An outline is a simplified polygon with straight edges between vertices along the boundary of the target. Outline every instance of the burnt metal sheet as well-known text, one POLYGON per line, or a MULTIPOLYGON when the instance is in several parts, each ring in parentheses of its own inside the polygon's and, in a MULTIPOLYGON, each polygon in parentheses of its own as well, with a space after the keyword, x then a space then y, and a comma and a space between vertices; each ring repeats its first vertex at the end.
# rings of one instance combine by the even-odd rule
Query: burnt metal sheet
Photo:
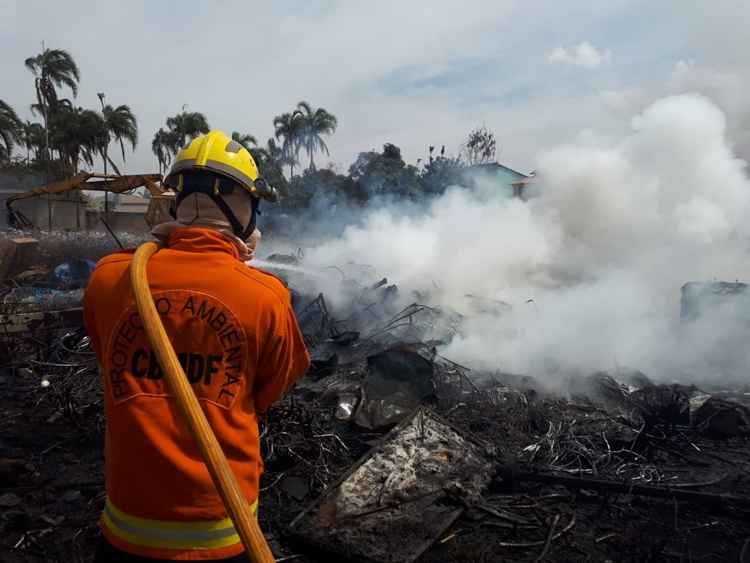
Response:
POLYGON ((377 563, 413 562, 451 526, 464 510, 464 504, 459 498, 478 497, 492 478, 494 465, 489 454, 481 444, 462 434, 426 408, 420 408, 396 427, 346 475, 313 504, 295 518, 290 527, 296 537, 318 548, 347 560, 377 563))
POLYGON ((355 416, 355 420, 358 425, 369 429, 386 428, 395 424, 403 419, 416 409, 426 398, 434 394, 434 364, 413 350, 401 348, 392 348, 367 357, 367 374, 362 385, 362 400, 355 416))

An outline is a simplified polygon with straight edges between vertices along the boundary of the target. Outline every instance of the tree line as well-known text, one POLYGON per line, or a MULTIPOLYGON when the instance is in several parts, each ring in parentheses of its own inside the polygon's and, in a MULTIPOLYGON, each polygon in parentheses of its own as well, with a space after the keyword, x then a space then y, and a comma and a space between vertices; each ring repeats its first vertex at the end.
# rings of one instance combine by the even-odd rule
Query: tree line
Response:
MULTIPOLYGON (((121 173, 109 153, 112 142, 120 146, 122 157, 126 161, 126 144, 135 151, 139 134, 137 118, 127 104, 115 106, 105 103, 106 94, 98 92, 101 108, 87 109, 76 105, 73 100, 77 97, 80 83, 80 70, 72 55, 63 49, 44 49, 41 53, 25 60, 24 64, 33 75, 36 99, 30 106, 32 116, 41 119, 23 121, 8 103, 0 99, 0 163, 9 164, 13 159, 14 149, 25 150, 25 155, 15 159, 16 163, 38 168, 46 164, 54 164, 54 174, 75 174, 83 163, 93 167, 95 158, 101 159, 103 167, 121 173), (68 91, 73 99, 62 96, 68 91)), ((337 126, 337 117, 322 108, 313 108, 307 101, 301 101, 293 111, 276 116, 273 121, 276 136, 261 147, 253 135, 234 132, 231 137, 265 160, 273 160, 279 167, 289 166, 292 178, 301 152, 305 151, 309 160, 309 169, 315 169, 314 155, 318 152, 330 153, 323 136, 332 134, 337 126)), ((166 125, 153 134, 152 149, 161 172, 165 172, 181 148, 197 136, 211 129, 205 114, 184 110, 166 120, 166 125)))
MULTIPOLYGON (((283 195, 289 185, 283 173, 283 167, 289 166, 289 178, 293 181, 295 166, 299 165, 300 152, 304 151, 309 159, 308 172, 316 171, 314 157, 319 151, 329 155, 329 149, 323 137, 334 133, 338 123, 338 119, 324 108, 313 108, 307 101, 301 101, 293 111, 280 114, 273 119, 274 137, 268 139, 265 145, 260 145, 256 137, 248 133, 232 132, 231 138, 240 143, 251 153, 263 175, 273 184, 280 188, 283 195)), ((191 140, 212 129, 204 113, 184 111, 174 116, 167 118, 165 127, 161 127, 155 134, 152 141, 152 151, 156 158, 160 173, 165 173, 181 148, 191 140)))
POLYGON ((36 99, 30 106, 33 117, 41 117, 41 121, 22 121, 11 106, 0 99, 0 161, 10 162, 16 145, 27 154, 20 159, 25 166, 50 171, 56 178, 77 173, 82 162, 93 167, 95 157, 101 158, 105 165, 109 164, 119 174, 118 168, 108 155, 112 142, 119 144, 125 161, 125 143, 135 149, 138 139, 137 121, 129 106, 124 104, 116 106, 105 103, 105 93, 98 93, 101 104, 100 110, 88 109, 76 105, 70 98, 61 95, 69 90, 73 98, 77 97, 80 80, 80 71, 74 59, 67 51, 60 49, 44 49, 41 53, 25 60, 24 64, 33 76, 36 99))
MULTIPOLYGON (((234 131, 231 137, 251 152, 262 174, 286 196, 288 206, 304 206, 322 192, 363 203, 376 194, 415 198, 442 192, 449 184, 459 182, 461 172, 465 167, 494 161, 496 149, 495 135, 483 126, 470 132, 457 158, 446 156, 444 147, 438 152, 430 145, 427 161, 418 160, 416 165, 406 164, 397 145, 386 143, 382 150, 361 152, 344 176, 329 168, 318 169, 314 158, 318 154, 330 155, 326 139, 336 131, 339 119, 324 108, 316 108, 306 101, 300 101, 296 107, 273 118, 274 135, 261 145, 253 134, 234 131), (301 157, 306 159, 306 167, 302 168, 301 157), (288 168, 288 178, 283 171, 288 168)), ((92 167, 99 158, 106 174, 110 169, 119 175, 120 170, 111 157, 111 145, 118 147, 124 163, 127 149, 135 150, 139 139, 138 120, 128 104, 112 105, 106 102, 106 93, 98 93, 101 107, 94 109, 79 107, 74 103, 80 84, 80 71, 72 55, 63 49, 45 49, 24 62, 34 79, 35 99, 29 108, 36 121, 23 121, 9 104, 0 99, 0 164, 20 166, 45 171, 55 179, 75 175, 83 164, 92 167), (62 96, 69 92, 73 99, 62 96)), ((183 110, 168 119, 155 133, 151 145, 160 173, 166 173, 180 149, 197 136, 210 130, 208 119, 202 112, 183 110)))

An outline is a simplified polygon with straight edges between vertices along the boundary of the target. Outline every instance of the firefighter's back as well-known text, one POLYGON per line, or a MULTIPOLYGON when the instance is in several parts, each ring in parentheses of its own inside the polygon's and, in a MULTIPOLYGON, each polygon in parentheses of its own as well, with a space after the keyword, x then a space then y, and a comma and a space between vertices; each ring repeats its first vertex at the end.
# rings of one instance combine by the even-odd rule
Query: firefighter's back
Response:
MULTIPOLYGON (((192 438, 181 419, 138 316, 129 279, 130 252, 109 255, 98 264, 85 295, 86 323, 102 367, 107 423, 106 465, 107 505, 103 516, 104 532, 110 542, 143 555, 161 557, 169 550, 204 548, 219 557, 238 551, 238 540, 192 438)), ((256 409, 264 410, 284 392, 306 365, 307 355, 291 311, 288 291, 277 278, 251 268, 239 261, 231 243, 219 234, 206 229, 180 229, 170 237, 168 248, 159 251, 148 264, 148 276, 155 304, 187 376, 249 502, 257 499, 261 463, 256 409)))

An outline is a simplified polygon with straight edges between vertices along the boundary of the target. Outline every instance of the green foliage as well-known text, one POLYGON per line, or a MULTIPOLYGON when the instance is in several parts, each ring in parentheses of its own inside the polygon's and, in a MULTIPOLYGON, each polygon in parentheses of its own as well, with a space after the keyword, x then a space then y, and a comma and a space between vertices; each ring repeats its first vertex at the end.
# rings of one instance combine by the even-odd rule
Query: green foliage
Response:
POLYGON ((259 169, 261 176, 279 191, 280 196, 283 198, 287 197, 289 192, 289 185, 283 174, 282 167, 285 164, 282 157, 282 152, 273 139, 269 139, 267 143, 266 147, 251 147, 249 150, 259 169))
POLYGON ((22 143, 27 152, 27 164, 31 164, 31 153, 33 152, 35 161, 40 161, 42 152, 45 145, 45 130, 43 124, 36 122, 31 122, 27 120, 22 126, 22 143))
POLYGON ((138 139, 138 132, 137 121, 135 116, 128 105, 120 105, 115 108, 110 105, 104 105, 104 93, 99 93, 98 95, 102 105, 102 114, 104 126, 106 133, 106 139, 101 148, 102 156, 105 161, 105 168, 108 157, 108 151, 109 143, 113 140, 119 143, 121 148, 123 161, 125 161, 125 155, 124 142, 127 141, 135 151, 138 139))
POLYGON ((58 152, 60 160, 68 170, 70 175, 75 174, 78 170, 80 160, 93 167, 94 156, 101 152, 103 146, 108 140, 108 133, 104 119, 98 112, 77 108, 60 108, 54 113, 50 115, 49 128, 49 137, 50 145, 58 152))
POLYGON ((303 122, 300 114, 294 112, 292 113, 284 113, 274 118, 273 122, 275 139, 281 142, 281 157, 290 168, 290 178, 294 177, 294 167, 298 161, 298 154, 301 146, 302 138, 303 122))
POLYGON ((165 174, 172 160, 187 142, 197 137, 210 131, 210 126, 205 115, 199 112, 188 112, 184 111, 166 119, 166 129, 160 128, 155 134, 152 140, 152 152, 156 156, 160 173, 165 174))
POLYGON ((43 117, 45 130, 45 159, 50 160, 52 156, 50 151, 49 128, 51 114, 57 112, 65 107, 72 108, 72 104, 67 99, 65 105, 58 97, 57 88, 67 87, 72 91, 74 98, 77 94, 80 75, 77 65, 72 57, 67 51, 59 49, 45 49, 41 54, 25 59, 25 66, 33 73, 37 102, 32 107, 32 111, 40 113, 43 117))
POLYGON ((152 151, 157 158, 160 174, 164 174, 171 162, 173 155, 175 155, 179 149, 179 140, 174 133, 160 128, 155 134, 152 141, 152 151))
POLYGON ((337 118, 326 110, 322 108, 313 109, 307 101, 300 101, 293 115, 299 120, 299 145, 304 148, 310 159, 309 170, 315 170, 314 156, 315 152, 324 152, 329 155, 329 150, 321 135, 329 135, 335 132, 338 124, 337 118))
POLYGON ((421 182, 422 190, 425 195, 438 195, 442 193, 451 185, 461 185, 463 182, 463 174, 465 167, 460 157, 453 158, 442 156, 435 158, 430 158, 429 163, 425 166, 421 176, 421 182))
POLYGON ((400 148, 393 144, 387 142, 381 152, 374 151, 362 152, 350 167, 347 175, 340 175, 331 170, 308 170, 290 181, 289 194, 286 206, 295 209, 303 209, 309 207, 315 198, 326 198, 341 199, 353 204, 364 205, 373 198, 395 198, 415 201, 424 198, 440 194, 451 185, 462 183, 462 177, 465 167, 460 158, 445 157, 443 149, 437 158, 431 157, 429 162, 421 172, 417 167, 404 163, 400 148))
POLYGON ((104 94, 98 94, 103 108, 101 113, 76 106, 68 99, 59 97, 58 89, 69 88, 75 98, 78 92, 80 73, 77 65, 70 53, 61 49, 46 49, 41 53, 25 60, 25 66, 34 76, 36 102, 31 105, 31 112, 42 117, 43 123, 26 122, 19 127, 18 141, 26 150, 25 165, 31 169, 42 168, 46 171, 67 176, 77 173, 81 161, 93 167, 95 155, 101 155, 106 170, 108 162, 114 166, 108 156, 108 144, 113 140, 120 144, 124 161, 125 157, 124 145, 127 141, 134 150, 137 142, 137 124, 135 116, 126 104, 115 107, 104 104, 104 94))
POLYGON ((384 146, 381 154, 373 151, 360 153, 355 161, 349 168, 349 177, 357 184, 353 199, 359 200, 366 199, 372 196, 393 196, 415 198, 422 192, 419 173, 416 167, 410 165, 406 165, 401 155, 400 148, 387 142, 384 146))
POLYGON ((78 67, 73 58, 67 51, 60 49, 46 49, 35 57, 27 58, 24 64, 34 75, 38 103, 43 106, 51 106, 58 100, 57 89, 66 86, 72 91, 73 95, 77 96, 80 75, 78 67))
POLYGON ((357 197, 365 194, 357 194, 358 187, 351 177, 338 174, 334 171, 329 169, 313 170, 308 169, 303 174, 292 179, 289 186, 289 196, 285 202, 286 206, 292 209, 308 208, 313 202, 313 198, 329 198, 333 200, 345 199, 351 201, 365 202, 357 197))
POLYGON ((179 141, 179 146, 176 152, 182 147, 186 145, 188 139, 193 140, 201 134, 209 133, 210 129, 209 124, 205 115, 199 112, 190 112, 184 111, 174 116, 167 118, 166 123, 169 130, 174 135, 174 141, 179 141))
MULTIPOLYGON (((338 127, 337 117, 323 108, 315 108, 305 101, 300 101, 295 108, 273 118, 274 138, 259 146, 254 136, 234 130, 231 137, 250 151, 263 177, 279 190, 288 208, 307 208, 317 197, 324 201, 342 199, 350 203, 363 205, 373 198, 388 197, 416 200, 442 193, 449 185, 461 183, 464 163, 477 164, 493 160, 496 149, 495 135, 483 127, 471 131, 462 149, 462 158, 446 157, 444 148, 433 158, 434 147, 430 147, 430 160, 420 169, 405 162, 398 146, 386 143, 380 152, 374 150, 360 153, 345 175, 330 169, 316 169, 315 157, 318 153, 329 154, 327 139, 338 127), (296 169, 302 151, 310 161, 301 175, 295 176, 296 169), (282 172, 288 165, 290 181, 282 172)), ((105 171, 109 165, 119 173, 109 156, 109 146, 112 141, 120 145, 123 161, 126 155, 125 144, 135 150, 138 140, 138 129, 136 117, 129 106, 105 104, 104 94, 99 94, 101 112, 75 106, 71 100, 60 96, 60 90, 67 88, 76 97, 81 73, 71 55, 66 50, 47 50, 26 60, 25 65, 33 73, 36 97, 32 112, 41 117, 41 122, 21 121, 11 107, 0 101, 0 159, 9 161, 14 148, 26 149, 25 163, 17 158, 14 166, 22 166, 29 170, 45 170, 58 177, 75 173, 82 162, 92 167, 97 154, 104 161, 105 171)), ((199 112, 185 111, 166 118, 165 126, 158 129, 153 136, 151 146, 161 173, 165 173, 180 149, 197 136, 209 132, 210 126, 205 115, 199 112)))
POLYGON ((253 135, 247 134, 242 134, 236 131, 234 131, 231 136, 232 140, 236 141, 249 151, 251 148, 251 146, 257 146, 257 139, 253 135))
POLYGON ((0 161, 9 161, 14 147, 14 143, 21 142, 22 138, 23 125, 13 109, 4 101, 0 100, 0 161))

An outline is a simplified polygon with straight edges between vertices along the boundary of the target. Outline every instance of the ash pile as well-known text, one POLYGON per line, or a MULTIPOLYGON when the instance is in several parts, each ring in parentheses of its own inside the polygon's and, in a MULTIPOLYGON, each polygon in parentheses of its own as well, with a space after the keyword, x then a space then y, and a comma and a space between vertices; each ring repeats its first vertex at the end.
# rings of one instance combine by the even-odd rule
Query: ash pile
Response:
MULTIPOLYGON (((314 360, 310 371, 286 398, 270 410, 261 427, 265 470, 261 485, 261 524, 279 561, 451 562, 455 561, 750 561, 750 389, 721 389, 656 383, 639 371, 623 369, 570 378, 567 396, 551 394, 534 376, 472 370, 441 355, 439 350, 461 330, 460 314, 424 304, 418 295, 402 296, 398 287, 365 268, 352 276, 346 268, 333 269, 340 291, 333 295, 319 292, 314 273, 305 269, 297 256, 276 254, 256 263, 284 278, 292 289, 295 311, 314 360)), ((59 264, 32 275, 34 264, 6 279, 0 320, 2 405, 0 424, 0 559, 11 561, 88 560, 98 533, 96 522, 104 500, 102 473, 103 433, 101 382, 76 300, 61 302, 22 295, 16 290, 48 284, 51 291, 81 291, 87 275, 79 263, 54 273, 59 264)))

